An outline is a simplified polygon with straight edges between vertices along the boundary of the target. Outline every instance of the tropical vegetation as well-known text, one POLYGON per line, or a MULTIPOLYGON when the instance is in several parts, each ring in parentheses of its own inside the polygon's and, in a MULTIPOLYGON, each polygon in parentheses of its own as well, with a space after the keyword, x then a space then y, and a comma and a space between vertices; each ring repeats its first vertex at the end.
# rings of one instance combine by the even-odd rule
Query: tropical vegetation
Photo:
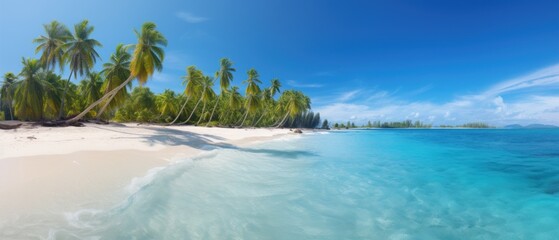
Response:
POLYGON ((279 79, 275 78, 263 83, 258 71, 253 68, 249 69, 244 76, 235 76, 237 70, 234 66, 234 62, 227 58, 220 59, 215 74, 206 74, 195 66, 187 66, 183 80, 184 89, 180 92, 167 89, 160 93, 153 93, 145 84, 154 73, 163 70, 167 40, 154 23, 148 22, 143 24, 139 30, 134 30, 136 37, 136 44, 118 44, 113 52, 103 64, 97 65, 101 58, 98 51, 103 45, 94 38, 94 28, 86 19, 73 26, 73 32, 62 23, 54 21, 44 25, 44 34, 33 40, 39 59, 22 58, 22 68, 18 74, 5 73, 0 88, 0 116, 5 119, 42 122, 54 125, 63 125, 75 123, 79 121, 94 121, 100 123, 107 121, 159 123, 170 125, 187 124, 203 126, 315 128, 321 124, 320 114, 311 111, 311 99, 302 92, 292 89, 284 90, 279 79), (240 78, 245 81, 233 81, 240 78))

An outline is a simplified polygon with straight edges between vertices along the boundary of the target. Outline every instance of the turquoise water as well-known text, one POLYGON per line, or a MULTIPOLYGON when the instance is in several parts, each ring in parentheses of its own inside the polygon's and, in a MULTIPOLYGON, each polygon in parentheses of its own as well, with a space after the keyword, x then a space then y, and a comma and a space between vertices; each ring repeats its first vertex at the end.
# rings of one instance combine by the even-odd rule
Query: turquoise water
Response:
POLYGON ((51 229, 50 235, 58 238, 129 239, 505 239, 559 239, 559 130, 488 130, 366 130, 307 135, 268 142, 245 148, 229 148, 214 151, 207 156, 179 162, 158 172, 123 203, 108 211, 84 211, 68 215, 69 226, 51 229))

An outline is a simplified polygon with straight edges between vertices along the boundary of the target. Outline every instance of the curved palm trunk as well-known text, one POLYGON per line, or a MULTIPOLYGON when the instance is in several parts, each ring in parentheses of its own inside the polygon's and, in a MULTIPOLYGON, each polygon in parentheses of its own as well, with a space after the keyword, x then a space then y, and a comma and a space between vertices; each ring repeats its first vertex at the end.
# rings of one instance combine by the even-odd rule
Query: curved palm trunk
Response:
POLYGON ((184 102, 179 112, 174 120, 170 123, 169 124, 171 125, 175 123, 178 119, 184 110, 188 101, 189 101, 190 96, 187 96, 187 98, 184 102))
POLYGON ((98 111, 96 119, 99 120, 100 120, 102 115, 106 109, 109 105, 110 103, 117 94, 117 93, 113 94, 112 94, 107 101, 103 106, 99 112, 98 111))
POLYGON ((205 125, 207 128, 212 119, 215 111, 219 102, 221 95, 222 94, 220 94, 217 99, 212 111, 212 112, 208 121, 206 125, 205 125))
POLYGON ((250 107, 250 102, 249 104, 246 111, 245 115, 242 121, 240 126, 238 127, 243 127, 245 121, 248 115, 250 107))
POLYGON ((114 89, 107 93, 102 97, 100 99, 93 103, 83 111, 75 117, 65 122, 69 124, 72 123, 79 121, 82 118, 90 111, 95 107, 107 99, 112 95, 113 95, 124 87, 131 81, 136 77, 131 75, 127 80, 120 85, 114 89))
POLYGON ((257 125, 263 118, 267 113, 267 110, 264 111, 264 112, 253 126, 254 127, 258 126, 257 125))
POLYGON ((202 99, 202 97, 201 97, 195 106, 187 120, 181 123, 182 124, 186 124, 192 117, 195 111, 200 103, 202 99))
POLYGON ((67 81, 65 86, 61 100, 61 105, 59 110, 58 119, 62 119, 64 113, 65 101, 66 96, 70 81, 73 71, 71 70, 67 81))
POLYGON ((195 124, 198 125, 199 125, 201 121, 204 117, 205 110, 206 106, 206 102, 204 101, 202 112, 202 113, 197 123, 195 124))
POLYGON ((282 120, 276 127, 279 128, 283 125, 289 114, 289 113, 288 111, 282 120))

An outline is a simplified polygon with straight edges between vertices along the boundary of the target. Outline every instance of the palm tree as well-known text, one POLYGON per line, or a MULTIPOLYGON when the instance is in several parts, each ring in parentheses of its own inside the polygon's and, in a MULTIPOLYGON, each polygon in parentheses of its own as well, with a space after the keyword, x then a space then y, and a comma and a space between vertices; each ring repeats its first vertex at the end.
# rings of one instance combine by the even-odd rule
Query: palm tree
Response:
POLYGON ((170 116, 168 115, 176 114, 178 107, 177 100, 175 94, 172 90, 166 89, 164 92, 156 96, 156 103, 158 110, 160 114, 159 116, 160 118, 165 115, 170 116))
POLYGON ((51 117, 55 119, 57 115, 61 102, 61 97, 63 90, 63 85, 64 83, 60 75, 55 74, 51 71, 45 71, 40 73, 38 77, 42 80, 44 87, 44 117, 51 117))
POLYGON ((243 100, 241 94, 238 92, 239 88, 235 86, 234 85, 227 93, 227 103, 226 105, 229 109, 229 115, 232 115, 236 110, 241 108, 243 103, 243 100))
POLYGON ((230 83, 233 79, 233 72, 237 71, 231 67, 233 63, 228 59, 223 57, 220 61, 220 69, 217 73, 215 78, 220 80, 220 94, 217 99, 214 106, 206 127, 208 126, 212 119, 215 111, 220 100, 222 95, 226 92, 230 85, 230 83))
POLYGON ((253 112, 258 109, 256 104, 259 103, 258 99, 256 95, 260 92, 260 88, 258 84, 262 83, 259 79, 259 75, 257 71, 253 68, 247 72, 248 76, 247 80, 246 80, 242 83, 247 83, 247 86, 245 91, 246 99, 246 112, 241 123, 240 127, 242 127, 249 113, 249 112, 253 112))
POLYGON ((170 124, 174 124, 178 119, 184 110, 186 105, 191 97, 192 97, 198 93, 200 88, 199 87, 201 84, 201 80, 203 77, 203 73, 194 66, 190 66, 186 68, 187 74, 187 75, 183 77, 183 83, 185 86, 184 94, 188 97, 186 99, 182 105, 176 117, 170 124))
POLYGON ((15 103, 15 114, 22 120, 39 120, 43 119, 43 112, 45 88, 44 83, 40 77, 42 69, 39 61, 35 59, 22 59, 22 63, 24 66, 20 74, 21 82, 18 83, 16 88, 14 97, 15 103))
POLYGON ((86 79, 81 81, 80 83, 79 90, 80 94, 85 102, 85 106, 89 105, 94 102, 101 97, 101 90, 103 85, 103 81, 100 73, 94 72, 89 72, 86 79))
MULTIPOLYGON (((276 78, 271 80, 271 85, 270 87, 265 89, 264 93, 262 95, 262 99, 261 99, 263 104, 273 105, 274 103, 274 97, 276 93, 280 92, 281 83, 280 83, 279 79, 276 78)), ((261 116, 256 122, 253 126, 254 127, 258 126, 257 125, 268 112, 269 108, 265 108, 264 111, 261 116)))
POLYGON ((280 104, 278 107, 278 110, 282 110, 286 112, 284 117, 276 127, 281 127, 284 123, 288 116, 295 117, 299 114, 309 109, 311 103, 309 98, 299 91, 292 90, 288 90, 283 93, 279 100, 280 104))
POLYGON ((84 20, 74 26, 74 33, 71 39, 62 46, 66 49, 65 57, 68 61, 70 69, 70 74, 63 92, 61 105, 59 113, 59 119, 63 118, 65 101, 68 86, 73 73, 75 79, 78 74, 82 76, 89 73, 89 72, 96 62, 96 60, 99 56, 94 47, 99 47, 103 46, 96 40, 89 37, 94 30, 94 26, 89 26, 87 20, 84 20))
POLYGON ((132 55, 132 60, 130 64, 130 69, 131 73, 127 80, 117 87, 104 95, 104 96, 89 106, 84 111, 68 121, 68 123, 76 122, 96 106, 107 99, 113 94, 115 94, 127 85, 131 81, 137 78, 140 84, 144 84, 153 73, 155 70, 162 71, 162 63, 164 59, 164 51, 162 47, 167 45, 167 41, 163 35, 156 29, 156 25, 150 22, 146 22, 142 26, 141 32, 135 31, 138 38, 138 43, 134 45, 130 45, 129 47, 134 47, 134 51, 132 55))
MULTIPOLYGON (((200 76, 197 83, 198 85, 194 87, 194 95, 200 95, 200 97, 188 118, 183 122, 181 124, 185 124, 191 119, 200 103, 202 102, 205 94, 206 94, 207 86, 209 82, 208 77, 211 81, 211 78, 208 76, 203 76, 202 72, 198 70, 198 74, 196 75, 200 76)), ((212 87, 213 85, 213 79, 212 81, 212 87)))
POLYGON ((215 97, 215 92, 213 91, 214 79, 208 76, 205 76, 202 81, 201 87, 202 89, 202 93, 200 98, 203 104, 202 113, 196 125, 199 125, 202 120, 203 119, 204 119, 206 104, 211 101, 211 99, 215 97))
POLYGON ((70 32, 66 26, 56 21, 53 21, 49 24, 44 24, 43 26, 46 34, 39 37, 33 40, 33 44, 34 43, 40 44, 36 47, 35 53, 42 51, 40 62, 45 69, 54 69, 57 64, 58 64, 61 71, 64 65, 64 49, 63 47, 66 42, 72 38, 72 36, 70 32))
MULTIPOLYGON (((110 62, 103 64, 103 69, 101 73, 105 76, 105 81, 103 86, 103 90, 104 94, 106 94, 120 85, 129 78, 130 74, 130 62, 131 56, 126 50, 123 44, 118 44, 115 51, 110 58, 110 62)), ((126 88, 123 88, 122 90, 110 96, 97 115, 98 120, 109 105, 113 107, 123 103, 125 99, 128 94, 126 88)), ((131 83, 127 86, 131 87, 131 83)))
POLYGON ((8 108, 8 110, 10 114, 10 119, 13 120, 13 101, 15 89, 17 78, 13 73, 9 72, 4 75, 4 80, 1 87, 0 88, 0 101, 2 102, 1 106, 8 108))

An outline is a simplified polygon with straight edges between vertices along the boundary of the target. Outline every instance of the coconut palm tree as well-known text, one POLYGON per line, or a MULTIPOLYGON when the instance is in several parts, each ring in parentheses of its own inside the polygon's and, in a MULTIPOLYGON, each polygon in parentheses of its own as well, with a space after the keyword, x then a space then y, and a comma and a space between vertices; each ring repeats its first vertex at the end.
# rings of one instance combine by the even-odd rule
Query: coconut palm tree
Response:
POLYGON ((50 70, 54 69, 57 64, 58 64, 61 71, 65 63, 64 58, 64 49, 63 47, 66 42, 72 38, 72 36, 70 32, 66 26, 56 21, 52 21, 51 23, 43 25, 46 34, 39 37, 33 40, 33 43, 39 44, 36 48, 35 53, 42 52, 41 56, 39 61, 45 69, 50 70))
POLYGON ((202 80, 201 88, 202 90, 201 94, 202 93, 200 98, 203 104, 202 113, 196 125, 199 125, 202 120, 203 118, 204 120, 206 106, 208 102, 210 102, 215 96, 215 92, 213 91, 214 79, 208 76, 205 76, 202 80))
POLYGON ((257 125, 268 112, 268 108, 269 109, 273 106, 274 102, 274 97, 276 93, 280 92, 281 83, 280 83, 279 79, 275 78, 271 80, 271 84, 269 88, 266 88, 263 94, 262 93, 262 98, 261 100, 263 105, 270 105, 270 107, 264 109, 264 111, 260 117, 253 126, 256 127, 257 125))
POLYGON ((81 76, 88 74, 96 62, 97 58, 100 58, 95 48, 103 46, 96 40, 89 37, 94 30, 94 27, 88 25, 88 20, 84 20, 74 26, 74 33, 71 39, 66 42, 63 46, 66 50, 64 55, 69 64, 70 72, 62 97, 61 107, 59 113, 59 119, 63 118, 65 101, 69 83, 72 76, 73 75, 76 79, 78 74, 81 76))
MULTIPOLYGON (((188 118, 183 122, 180 124, 185 124, 191 119, 200 103, 202 102, 205 94, 206 94, 207 86, 209 82, 208 77, 211 81, 211 77, 207 76, 203 76, 203 74, 201 71, 198 71, 199 76, 202 76, 198 81, 198 85, 194 87, 194 93, 195 95, 199 95, 200 97, 190 114, 188 118)), ((212 85, 213 87, 213 83, 212 81, 212 85)))
POLYGON ((85 102, 85 106, 89 105, 94 102, 101 97, 102 91, 103 81, 100 73, 95 72, 91 72, 87 74, 87 78, 81 81, 79 86, 79 90, 80 94, 85 102))
POLYGON ((117 87, 104 95, 104 96, 89 106, 84 111, 68 121, 68 123, 76 122, 84 116, 88 112, 99 104, 118 92, 134 79, 138 79, 139 84, 144 84, 153 73, 155 70, 160 71, 162 70, 162 63, 164 59, 164 51, 162 47, 167 45, 167 40, 156 28, 155 23, 147 22, 142 25, 142 30, 139 32, 135 30, 138 40, 138 44, 127 46, 134 49, 132 56, 132 60, 130 64, 130 69, 131 73, 127 80, 117 87))
POLYGON ((176 95, 172 90, 166 89, 164 92, 156 96, 156 102, 157 108, 160 114, 159 117, 160 118, 163 116, 168 116, 176 114, 178 110, 178 106, 177 102, 176 95))
MULTIPOLYGON (((106 94, 120 85, 129 78, 130 74, 130 65, 131 55, 127 51, 123 44, 118 44, 115 51, 111 56, 109 62, 103 64, 103 69, 101 73, 105 76, 105 81, 103 85, 103 90, 104 94, 106 94)), ((100 110, 97 116, 99 120, 103 113, 109 106, 114 107, 118 105, 123 103, 128 93, 126 87, 121 90, 111 95, 100 110)), ((128 85, 128 87, 131 87, 131 81, 128 85)))
POLYGON ((40 77, 42 70, 40 62, 35 59, 22 59, 23 68, 19 76, 21 80, 17 85, 14 96, 15 104, 15 114, 22 120, 39 120, 43 119, 43 109, 44 103, 45 85, 43 81, 40 77))
POLYGON ((291 90, 286 91, 280 96, 278 110, 282 110, 286 112, 284 117, 276 127, 281 127, 285 122, 288 116, 295 117, 299 114, 309 109, 311 103, 309 98, 299 91, 291 90))
POLYGON ((249 112, 253 112, 257 109, 257 105, 252 105, 259 103, 257 96, 258 93, 260 93, 260 88, 258 84, 262 83, 259 79, 259 75, 257 71, 253 68, 247 72, 248 77, 247 80, 243 81, 243 83, 247 83, 247 86, 245 91, 246 99, 246 111, 240 126, 241 127, 243 126, 246 119, 249 113, 249 112))
POLYGON ((183 77, 183 85, 185 85, 185 88, 184 93, 187 97, 183 104, 182 105, 176 117, 170 124, 174 124, 178 119, 184 110, 190 98, 194 96, 199 92, 201 83, 201 79, 203 78, 203 73, 194 66, 190 66, 186 68, 187 74, 187 75, 183 77))
POLYGON ((211 114, 207 124, 206 123, 206 127, 208 126, 212 119, 215 111, 220 100, 222 95, 229 89, 230 83, 233 79, 233 72, 236 72, 235 68, 232 68, 232 64, 233 64, 230 60, 226 58, 222 58, 220 61, 220 69, 216 74, 216 79, 219 79, 220 83, 220 94, 217 99, 215 103, 211 114))
POLYGON ((43 108, 45 118, 50 117, 54 119, 56 118, 61 102, 61 96, 63 91, 63 87, 64 83, 60 75, 55 74, 50 71, 44 71, 39 74, 39 78, 44 81, 43 82, 45 92, 44 93, 44 110, 43 108))
MULTIPOLYGON (((243 100, 241 95, 238 90, 240 89, 234 85, 230 90, 226 92, 226 101, 227 101, 226 105, 228 109, 228 116, 230 116, 234 114, 236 110, 240 109, 241 108, 243 104, 243 100)), ((225 119, 228 120, 228 118, 225 119)))
POLYGON ((17 78, 13 73, 9 72, 4 75, 4 80, 1 87, 0 88, 0 102, 2 103, 0 106, 5 107, 8 109, 10 115, 10 119, 13 120, 13 105, 14 95, 17 78))

